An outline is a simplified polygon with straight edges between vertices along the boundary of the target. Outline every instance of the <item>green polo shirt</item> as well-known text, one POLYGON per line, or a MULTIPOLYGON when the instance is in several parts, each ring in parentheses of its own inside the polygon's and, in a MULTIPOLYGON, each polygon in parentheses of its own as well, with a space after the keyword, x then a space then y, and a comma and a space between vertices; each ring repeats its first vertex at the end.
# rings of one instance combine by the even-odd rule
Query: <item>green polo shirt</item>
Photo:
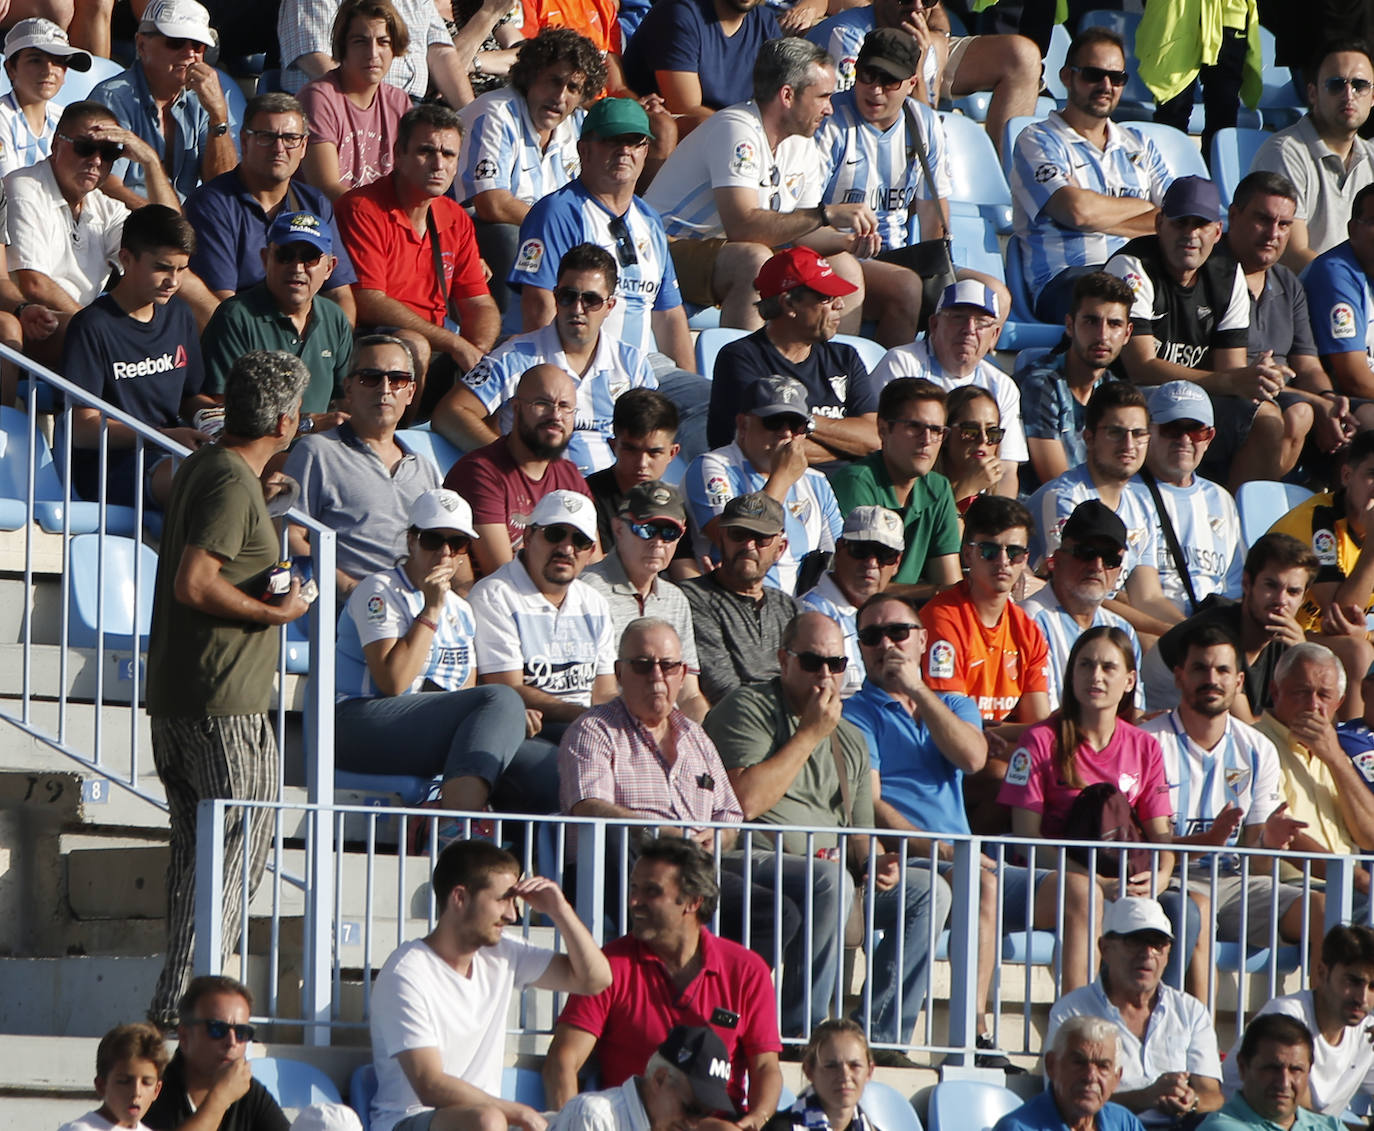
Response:
POLYGON ((897 511, 903 518, 906 549, 893 581, 902 584, 913 584, 922 581, 928 559, 959 553, 960 538, 957 512, 950 484, 946 477, 933 471, 915 481, 905 507, 899 505, 882 453, 880 449, 861 459, 850 462, 832 477, 832 487, 842 513, 846 515, 860 505, 878 505, 897 511))
POLYGON ((265 284, 258 284, 220 303, 201 337, 208 392, 223 393, 228 370, 239 357, 252 350, 281 350, 301 358, 312 376, 303 398, 302 412, 321 413, 328 411, 330 401, 339 393, 350 360, 353 330, 341 308, 334 301, 316 297, 302 335, 288 316, 280 312, 265 284))

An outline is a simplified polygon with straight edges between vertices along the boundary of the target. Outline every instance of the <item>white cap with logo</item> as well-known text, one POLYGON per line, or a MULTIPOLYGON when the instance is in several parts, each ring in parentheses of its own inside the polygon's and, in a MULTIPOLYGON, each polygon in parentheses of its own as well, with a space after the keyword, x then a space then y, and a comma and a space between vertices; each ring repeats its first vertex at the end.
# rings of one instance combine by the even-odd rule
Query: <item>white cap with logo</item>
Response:
POLYGON ((15 24, 5 37, 3 49, 5 58, 12 59, 21 51, 27 48, 35 48, 50 56, 62 58, 68 67, 81 72, 89 71, 92 65, 91 54, 70 44, 67 32, 51 20, 36 17, 22 20, 15 24))
POLYGON ((138 29, 142 34, 157 33, 172 39, 190 39, 210 47, 217 45, 217 37, 210 24, 210 14, 206 8, 193 0, 152 0, 144 10, 138 29))
POLYGON ((471 509, 467 501, 455 492, 444 488, 435 488, 423 492, 411 504, 409 520, 411 526, 421 531, 444 529, 453 529, 474 538, 478 537, 474 529, 471 509))
POLYGON ((530 515, 529 526, 547 527, 566 523, 573 526, 589 539, 596 540, 598 528, 595 507, 590 498, 576 491, 558 490, 550 493, 539 500, 530 515))
POLYGON ((1173 940, 1174 936, 1173 927, 1162 907, 1156 900, 1142 897, 1123 897, 1107 906, 1103 922, 1103 935, 1128 935, 1140 932, 1158 932, 1173 940))

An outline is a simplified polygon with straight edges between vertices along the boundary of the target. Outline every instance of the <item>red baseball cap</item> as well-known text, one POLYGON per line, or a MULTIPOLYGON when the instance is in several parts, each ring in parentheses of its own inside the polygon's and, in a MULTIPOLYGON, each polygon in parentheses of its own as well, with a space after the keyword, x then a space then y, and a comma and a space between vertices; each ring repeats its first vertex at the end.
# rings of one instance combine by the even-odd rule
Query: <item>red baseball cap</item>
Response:
POLYGON ((826 259, 810 248, 803 246, 797 246, 777 253, 764 264, 753 283, 762 298, 772 298, 800 286, 805 286, 827 297, 841 297, 854 293, 858 288, 837 274, 826 259))

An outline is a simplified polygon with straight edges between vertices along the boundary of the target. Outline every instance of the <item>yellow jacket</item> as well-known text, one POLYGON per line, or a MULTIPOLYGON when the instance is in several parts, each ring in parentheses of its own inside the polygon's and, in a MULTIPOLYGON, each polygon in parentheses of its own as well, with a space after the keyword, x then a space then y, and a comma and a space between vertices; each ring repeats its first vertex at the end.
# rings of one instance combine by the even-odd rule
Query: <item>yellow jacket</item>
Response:
MULTIPOLYGON (((1161 103, 1181 94, 1197 76, 1202 65, 1216 63, 1222 40, 1224 4, 1218 0, 1155 0, 1147 5, 1136 35, 1135 46, 1139 75, 1161 103)), ((1242 102, 1253 109, 1258 103, 1263 86, 1261 52, 1255 0, 1246 0, 1248 46, 1241 91, 1242 102)))

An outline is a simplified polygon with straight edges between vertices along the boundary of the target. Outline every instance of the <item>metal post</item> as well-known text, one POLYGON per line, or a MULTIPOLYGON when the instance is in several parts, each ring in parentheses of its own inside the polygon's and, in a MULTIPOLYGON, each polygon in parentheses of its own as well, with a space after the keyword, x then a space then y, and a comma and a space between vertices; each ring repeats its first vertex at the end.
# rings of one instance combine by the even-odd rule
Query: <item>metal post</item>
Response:
MULTIPOLYGON (((197 818, 195 891, 196 915, 194 969, 210 974, 221 974, 223 949, 222 920, 224 886, 223 835, 227 807, 231 802, 221 799, 204 799, 198 803, 197 818)), ((249 913, 245 904, 244 915, 249 913)))
MULTIPOLYGON (((977 1008, 977 959, 979 940, 979 899, 981 888, 981 840, 954 840, 953 845, 954 860, 950 880, 954 892, 949 922, 950 935, 949 950, 950 956, 968 956, 966 960, 950 962, 951 983, 949 1005, 949 1045, 955 1049, 947 1063, 971 1065, 976 1044, 977 1008)), ((934 894, 932 890, 931 904, 934 908, 934 894)))
MULTIPOLYGON (((593 823, 577 825, 577 874, 576 909, 579 917, 587 927, 599 946, 604 942, 605 898, 602 862, 606 859, 606 824, 600 820, 593 823)), ((621 836, 629 836, 629 829, 622 827, 621 836)))

